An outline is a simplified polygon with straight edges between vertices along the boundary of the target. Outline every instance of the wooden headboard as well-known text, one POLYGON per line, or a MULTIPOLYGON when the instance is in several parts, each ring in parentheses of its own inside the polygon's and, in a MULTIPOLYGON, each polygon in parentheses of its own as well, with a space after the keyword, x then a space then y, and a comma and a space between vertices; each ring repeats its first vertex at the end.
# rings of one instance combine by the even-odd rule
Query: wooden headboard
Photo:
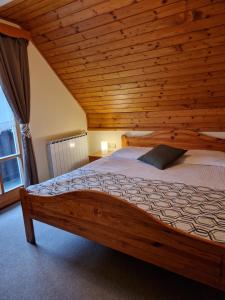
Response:
POLYGON ((149 147, 155 146, 161 144, 172 145, 170 146, 178 147, 189 150, 190 149, 204 149, 221 151, 225 151, 225 139, 222 139, 208 136, 194 131, 188 130, 172 130, 168 131, 158 131, 148 135, 142 136, 132 136, 122 135, 122 147, 130 146, 149 147))

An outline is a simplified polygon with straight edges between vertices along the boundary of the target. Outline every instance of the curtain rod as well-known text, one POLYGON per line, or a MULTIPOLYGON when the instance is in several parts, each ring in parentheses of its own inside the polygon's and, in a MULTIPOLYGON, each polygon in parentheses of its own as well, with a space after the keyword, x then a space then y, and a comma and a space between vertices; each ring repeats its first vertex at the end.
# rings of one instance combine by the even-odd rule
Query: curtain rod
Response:
POLYGON ((23 38, 27 40, 31 40, 31 35, 28 31, 3 23, 2 24, 0 20, 0 33, 7 35, 11 37, 18 38, 23 38))

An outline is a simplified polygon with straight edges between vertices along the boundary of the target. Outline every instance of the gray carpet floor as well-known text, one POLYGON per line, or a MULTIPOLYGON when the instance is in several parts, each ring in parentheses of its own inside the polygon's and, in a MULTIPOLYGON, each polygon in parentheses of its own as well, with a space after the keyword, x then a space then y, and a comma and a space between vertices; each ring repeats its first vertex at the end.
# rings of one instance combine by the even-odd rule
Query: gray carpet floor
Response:
POLYGON ((95 243, 44 224, 35 221, 35 227, 37 246, 31 245, 25 241, 23 222, 20 204, 0 212, 0 300, 9 300, 13 299, 26 300, 46 299, 59 300, 75 299, 90 300, 114 300, 118 299, 129 300, 137 299, 160 300, 213 299, 211 300, 225 299, 225 295, 216 290, 161 269, 95 243))

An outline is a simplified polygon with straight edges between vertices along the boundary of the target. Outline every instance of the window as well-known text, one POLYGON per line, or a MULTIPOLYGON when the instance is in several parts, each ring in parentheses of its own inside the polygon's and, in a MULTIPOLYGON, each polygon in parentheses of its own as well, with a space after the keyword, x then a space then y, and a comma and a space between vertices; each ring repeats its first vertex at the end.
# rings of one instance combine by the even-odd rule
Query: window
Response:
POLYGON ((20 150, 18 140, 16 123, 14 118, 13 113, 0 86, 0 194, 4 194, 4 193, 14 189, 22 185, 21 161, 20 150))

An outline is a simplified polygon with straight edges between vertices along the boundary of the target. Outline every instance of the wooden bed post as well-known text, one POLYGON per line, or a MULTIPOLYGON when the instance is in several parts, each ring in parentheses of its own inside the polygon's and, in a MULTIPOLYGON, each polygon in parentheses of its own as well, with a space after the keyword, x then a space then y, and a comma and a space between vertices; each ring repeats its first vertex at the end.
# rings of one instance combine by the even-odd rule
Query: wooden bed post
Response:
POLYGON ((32 244, 36 244, 34 230, 33 224, 33 220, 30 216, 30 210, 29 203, 27 200, 27 194, 25 189, 23 188, 21 188, 20 192, 21 198, 21 202, 23 214, 24 222, 26 237, 27 241, 32 244))
POLYGON ((122 147, 126 147, 129 146, 127 136, 126 135, 122 135, 121 138, 121 145, 122 147))

